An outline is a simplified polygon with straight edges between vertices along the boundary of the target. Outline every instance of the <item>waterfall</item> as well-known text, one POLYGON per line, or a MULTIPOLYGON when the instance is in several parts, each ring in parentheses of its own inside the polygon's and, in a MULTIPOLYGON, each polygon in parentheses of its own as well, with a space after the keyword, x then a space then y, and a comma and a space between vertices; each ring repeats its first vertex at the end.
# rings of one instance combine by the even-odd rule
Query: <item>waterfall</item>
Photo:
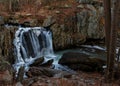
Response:
POLYGON ((49 58, 54 56, 53 48, 52 43, 52 34, 50 30, 46 30, 46 29, 42 27, 38 27, 28 28, 18 27, 20 28, 16 31, 15 36, 15 38, 13 43, 15 47, 15 50, 14 48, 16 58, 15 59, 15 64, 13 65, 16 70, 18 71, 19 67, 23 65, 24 66, 27 68, 28 68, 28 65, 32 63, 34 60, 43 56, 48 59, 49 58))

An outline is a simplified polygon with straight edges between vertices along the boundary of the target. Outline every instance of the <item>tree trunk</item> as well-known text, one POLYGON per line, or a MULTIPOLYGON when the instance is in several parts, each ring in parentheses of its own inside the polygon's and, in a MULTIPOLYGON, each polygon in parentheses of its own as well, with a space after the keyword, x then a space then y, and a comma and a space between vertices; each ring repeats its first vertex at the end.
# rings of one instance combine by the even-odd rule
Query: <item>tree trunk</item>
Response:
POLYGON ((11 13, 12 9, 12 2, 13 1, 9 0, 9 10, 11 13))
POLYGON ((106 82, 108 78, 109 73, 108 75, 109 71, 109 55, 110 43, 110 39, 111 29, 110 31, 111 27, 111 8, 110 4, 111 4, 110 0, 104 0, 104 9, 105 13, 104 11, 105 17, 105 35, 106 39, 105 37, 107 51, 107 65, 106 78, 106 82))
POLYGON ((114 63, 116 56, 116 45, 117 31, 116 32, 117 26, 117 20, 116 22, 117 15, 116 11, 118 6, 116 2, 116 5, 114 2, 114 8, 112 18, 112 23, 111 20, 111 15, 110 17, 111 13, 111 9, 110 11, 111 7, 110 4, 110 0, 106 0, 104 1, 105 5, 105 12, 106 16, 105 21, 106 19, 105 23, 106 21, 105 29, 106 27, 106 39, 107 53, 107 67, 106 76, 106 80, 107 82, 111 82, 113 80, 114 72, 114 63))

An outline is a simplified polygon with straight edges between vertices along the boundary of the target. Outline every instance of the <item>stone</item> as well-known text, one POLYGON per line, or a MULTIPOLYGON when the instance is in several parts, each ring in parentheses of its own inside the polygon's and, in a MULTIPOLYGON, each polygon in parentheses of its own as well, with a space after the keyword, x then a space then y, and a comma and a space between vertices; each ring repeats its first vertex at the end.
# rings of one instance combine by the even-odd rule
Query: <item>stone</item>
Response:
POLYGON ((43 67, 30 67, 30 68, 26 74, 28 77, 38 76, 42 76, 53 77, 56 73, 60 72, 57 70, 43 67))
POLYGON ((41 64, 38 66, 45 67, 49 67, 47 68, 52 67, 52 64, 54 60, 52 59, 51 59, 47 61, 42 64, 41 64))
POLYGON ((0 25, 3 25, 4 23, 4 17, 0 16, 0 25))
POLYGON ((24 81, 23 80, 25 70, 24 66, 21 66, 19 69, 17 77, 17 81, 20 82, 24 81))
POLYGON ((81 4, 76 7, 78 8, 82 8, 83 10, 84 6, 84 5, 81 4))
POLYGON ((67 64, 71 64, 82 63, 89 62, 90 58, 89 60, 89 55, 83 54, 84 53, 71 52, 66 52, 68 53, 64 53, 58 63, 60 64, 64 64, 62 65, 67 64))
POLYGON ((74 70, 80 70, 88 72, 96 71, 100 72, 104 69, 102 67, 107 63, 103 60, 99 58, 90 58, 89 55, 83 54, 85 53, 71 52, 67 52, 66 54, 65 52, 61 58, 58 63, 69 67, 70 68, 74 70))
POLYGON ((55 78, 71 78, 73 74, 74 73, 70 73, 65 71, 61 71, 61 72, 55 74, 54 77, 55 78))
POLYGON ((24 85, 20 82, 17 82, 15 86, 22 86, 24 85))
POLYGON ((54 23, 55 22, 55 18, 54 20, 53 16, 49 16, 44 20, 43 25, 43 27, 47 27, 54 23))
POLYGON ((1 84, 7 84, 5 85, 10 84, 11 84, 13 79, 13 71, 12 67, 9 62, 4 59, 6 58, 0 57, 0 85, 2 81, 3 83, 1 84))
POLYGON ((59 14, 61 12, 59 11, 55 11, 56 14, 59 14))
POLYGON ((12 82, 12 78, 13 78, 9 71, 7 70, 3 72, 5 73, 2 74, 1 80, 8 82, 12 82))
POLYGON ((38 66, 44 62, 44 57, 41 57, 37 59, 31 64, 30 63, 31 68, 33 66, 38 66))

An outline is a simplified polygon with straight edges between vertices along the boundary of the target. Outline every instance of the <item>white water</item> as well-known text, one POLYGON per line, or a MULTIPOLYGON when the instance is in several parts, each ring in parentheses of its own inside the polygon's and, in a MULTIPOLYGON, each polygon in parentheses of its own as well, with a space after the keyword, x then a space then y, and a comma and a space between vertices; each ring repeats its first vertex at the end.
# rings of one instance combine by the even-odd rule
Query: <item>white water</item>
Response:
POLYGON ((20 27, 16 32, 15 34, 15 38, 13 44, 14 42, 15 50, 14 49, 16 57, 15 62, 15 64, 13 65, 17 72, 18 72, 18 70, 21 66, 25 66, 26 71, 27 70, 29 66, 29 64, 33 63, 34 60, 43 56, 45 57, 45 60, 47 60, 51 58, 51 57, 54 58, 55 58, 54 51, 53 53, 52 39, 52 35, 51 31, 47 31, 46 29, 41 27, 27 28, 20 27))

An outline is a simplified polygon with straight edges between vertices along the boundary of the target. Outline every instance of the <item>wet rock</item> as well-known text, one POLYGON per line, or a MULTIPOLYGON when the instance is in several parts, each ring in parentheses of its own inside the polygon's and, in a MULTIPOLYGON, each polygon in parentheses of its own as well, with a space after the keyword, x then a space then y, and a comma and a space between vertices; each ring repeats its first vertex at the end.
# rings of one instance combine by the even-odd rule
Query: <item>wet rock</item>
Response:
POLYGON ((32 67, 28 70, 27 75, 29 77, 38 76, 42 76, 53 77, 55 73, 56 75, 57 71, 58 73, 59 71, 53 69, 42 67, 32 67))
POLYGON ((72 64, 66 65, 69 67, 74 70, 81 70, 86 72, 90 72, 95 70, 90 66, 85 64, 81 64, 77 63, 79 64, 72 64))
POLYGON ((52 64, 54 60, 52 59, 48 60, 48 61, 44 63, 39 65, 39 66, 44 67, 52 67, 52 64))
POLYGON ((41 57, 37 59, 29 66, 33 67, 31 66, 38 66, 44 62, 44 57, 41 57))
POLYGON ((18 72, 17 79, 18 82, 22 82, 23 81, 24 73, 25 71, 24 66, 21 66, 18 72))
POLYGON ((77 70, 88 71, 86 72, 95 71, 99 71, 99 72, 103 70, 102 66, 105 65, 106 62, 103 60, 99 58, 89 58, 89 55, 83 54, 84 53, 72 52, 67 52, 66 54, 65 52, 59 61, 59 64, 65 65, 72 69, 77 70))
POLYGON ((65 52, 61 58, 58 63, 61 64, 69 64, 82 63, 89 62, 90 58, 89 60, 89 55, 83 54, 84 53, 71 52, 67 52, 66 54, 65 52))

